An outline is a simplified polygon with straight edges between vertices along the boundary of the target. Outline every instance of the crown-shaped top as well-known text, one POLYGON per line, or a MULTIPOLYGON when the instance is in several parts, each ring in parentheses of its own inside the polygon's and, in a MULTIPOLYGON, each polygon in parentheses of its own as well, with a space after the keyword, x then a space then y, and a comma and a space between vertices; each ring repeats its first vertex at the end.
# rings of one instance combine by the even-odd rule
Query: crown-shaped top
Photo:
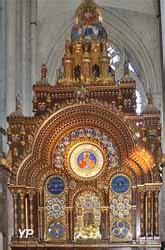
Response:
POLYGON ((102 20, 101 13, 100 13, 98 5, 91 0, 86 0, 82 2, 82 3, 78 8, 75 15, 75 22, 72 28, 71 35, 71 40, 74 41, 81 39, 84 39, 88 41, 92 39, 92 38, 96 38, 98 40, 107 40, 107 34, 102 24, 102 20))

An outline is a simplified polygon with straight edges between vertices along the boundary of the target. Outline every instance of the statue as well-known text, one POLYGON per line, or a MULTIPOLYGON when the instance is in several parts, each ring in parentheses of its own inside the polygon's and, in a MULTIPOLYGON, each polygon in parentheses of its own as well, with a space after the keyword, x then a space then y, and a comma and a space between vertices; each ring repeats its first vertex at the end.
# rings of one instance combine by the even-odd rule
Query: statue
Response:
POLYGON ((22 99, 20 94, 18 93, 16 96, 16 111, 22 111, 22 99))
POLYGON ((92 68, 92 72, 94 79, 98 78, 100 75, 100 69, 99 65, 95 64, 94 64, 92 68))
POLYGON ((41 69, 41 80, 46 80, 47 78, 47 68, 45 64, 42 64, 41 69))
POLYGON ((81 71, 81 69, 80 65, 76 65, 74 69, 74 76, 76 81, 80 81, 81 71))

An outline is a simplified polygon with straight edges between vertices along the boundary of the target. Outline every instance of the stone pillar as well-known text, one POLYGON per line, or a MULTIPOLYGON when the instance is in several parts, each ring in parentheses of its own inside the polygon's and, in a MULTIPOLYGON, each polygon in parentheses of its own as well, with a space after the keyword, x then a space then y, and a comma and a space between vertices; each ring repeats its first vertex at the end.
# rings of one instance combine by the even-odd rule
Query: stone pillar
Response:
POLYGON ((11 0, 7 0, 7 42, 6 47, 7 45, 6 65, 7 63, 6 72, 6 115, 10 115, 8 114, 15 110, 15 106, 16 86, 16 63, 17 65, 16 58, 16 0, 10 1, 11 0))
POLYGON ((8 241, 9 243, 12 237, 13 234, 14 236, 14 206, 13 202, 14 203, 12 195, 12 194, 7 188, 7 207, 8 207, 7 211, 8 219, 7 217, 8 231, 8 241))
POLYGON ((0 231, 0 249, 3 250, 3 235, 0 231))
MULTIPOLYGON (((165 2, 164 0, 160 0, 160 4, 161 18, 161 19, 162 37, 161 35, 162 39, 162 50, 163 58, 162 56, 163 70, 163 82, 162 89, 163 87, 162 96, 163 113, 163 122, 162 131, 162 135, 165 135, 165 2)), ((163 153, 165 153, 165 138, 164 136, 162 143, 163 149, 163 153)), ((164 226, 163 228, 165 229, 165 224, 164 222, 164 226)), ((165 233, 164 234, 164 241, 165 239, 165 233)), ((163 231, 165 232, 165 230, 163 231)))
POLYGON ((159 216, 160 228, 160 235, 161 241, 165 243, 165 156, 162 163, 162 171, 163 171, 162 175, 163 183, 161 190, 161 195, 159 201, 159 210, 160 218, 159 216))
MULTIPOLYGON (((8 248, 8 227, 7 229, 8 223, 8 214, 7 207, 8 209, 7 198, 7 178, 8 174, 6 170, 2 167, 4 166, 0 166, 0 249, 7 250, 8 248)), ((0 150, 0 155, 3 156, 3 151, 1 147, 0 150)))
POLYGON ((31 53, 30 46, 31 48, 30 41, 30 14, 31 2, 27 0, 23 0, 25 1, 22 1, 22 38, 21 42, 22 48, 22 56, 21 60, 22 66, 22 88, 23 106, 23 110, 25 115, 29 115, 31 114, 32 106, 32 97, 31 78, 31 73, 30 69, 31 59, 31 53))
POLYGON ((3 102, 6 103, 6 116, 10 113, 15 110, 15 98, 18 92, 22 96, 23 102, 23 111, 25 115, 32 115, 32 82, 35 82, 36 74, 37 61, 36 57, 37 39, 37 0, 26 0, 22 1, 18 0, 7 0, 7 26, 7 51, 6 58, 7 56, 6 79, 6 101, 3 102))
POLYGON ((30 33, 31 51, 31 86, 36 82, 37 72, 36 67, 37 69, 37 52, 36 54, 37 46, 37 0, 30 0, 31 2, 31 6, 30 11, 31 9, 30 24, 30 33))
POLYGON ((6 90, 6 53, 7 45, 6 47, 7 41, 6 33, 7 31, 7 27, 6 22, 7 24, 6 9, 7 1, 1 0, 0 3, 0 31, 1 35, 0 50, 0 84, 1 88, 0 95, 0 126, 4 126, 2 127, 6 128, 6 102, 5 98, 6 90))

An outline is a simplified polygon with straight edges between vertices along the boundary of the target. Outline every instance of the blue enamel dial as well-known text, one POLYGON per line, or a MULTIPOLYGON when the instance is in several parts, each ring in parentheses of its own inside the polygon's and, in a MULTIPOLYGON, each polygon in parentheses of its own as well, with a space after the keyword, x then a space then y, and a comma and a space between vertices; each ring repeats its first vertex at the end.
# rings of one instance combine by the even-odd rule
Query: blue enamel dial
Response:
POLYGON ((116 192, 117 193, 123 193, 127 192, 130 186, 130 184, 129 180, 126 176, 122 175, 118 175, 112 179, 111 186, 112 190, 116 192))
POLYGON ((65 229, 63 224, 60 222, 56 222, 51 224, 50 224, 48 228, 48 233, 51 237, 52 238, 57 239, 64 236, 65 229))
POLYGON ((63 179, 59 176, 53 176, 53 177, 49 179, 47 186, 48 191, 52 194, 57 195, 61 194, 64 190, 64 186, 65 187, 63 179))
POLYGON ((114 223, 113 221, 112 228, 112 232, 115 237, 120 238, 125 238, 128 234, 130 230, 130 227, 128 223, 126 222, 128 221, 115 221, 114 223))

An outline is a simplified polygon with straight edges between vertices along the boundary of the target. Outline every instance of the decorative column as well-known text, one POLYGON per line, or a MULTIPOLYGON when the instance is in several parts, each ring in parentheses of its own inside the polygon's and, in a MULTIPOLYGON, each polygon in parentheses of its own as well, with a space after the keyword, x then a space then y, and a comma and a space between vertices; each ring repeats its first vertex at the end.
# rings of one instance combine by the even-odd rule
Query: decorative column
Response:
POLYGON ((132 240, 136 241, 136 207, 137 209, 136 202, 136 187, 132 187, 132 227, 133 225, 132 232, 133 230, 132 235, 132 240))
POLYGON ((140 236, 143 237, 145 236, 145 195, 144 191, 140 191, 140 233, 141 231, 140 236))
POLYGON ((70 211, 69 207, 67 207, 65 208, 66 214, 66 240, 69 241, 70 239, 70 211))
POLYGON ((158 206, 158 200, 159 190, 156 190, 154 193, 154 215, 153 213, 154 217, 154 236, 159 236, 159 221, 158 206))
POLYGON ((109 206, 109 187, 104 187, 105 195, 105 206, 109 206))
POLYGON ((12 191, 13 198, 13 202, 14 214, 14 236, 17 236, 18 234, 18 223, 17 210, 18 206, 17 208, 17 193, 15 193, 12 191))
POLYGON ((64 62, 64 66, 65 78, 68 80, 72 80, 73 78, 73 70, 72 66, 73 62, 72 61, 72 55, 70 49, 71 45, 69 41, 67 39, 65 46, 65 51, 64 62))
POLYGON ((69 190, 67 187, 65 191, 66 197, 66 205, 65 209, 66 215, 66 240, 69 241, 70 239, 70 215, 69 200, 69 190))
POLYGON ((29 194, 29 215, 30 229, 34 230, 34 226, 33 215, 33 200, 34 194, 35 193, 31 192, 29 194))
POLYGON ((107 49, 107 41, 103 41, 102 46, 102 52, 100 58, 101 73, 101 77, 104 78, 110 77, 109 76, 109 59, 107 49))
POLYGON ((74 221, 73 212, 73 207, 69 207, 69 209, 70 213, 69 211, 70 219, 70 240, 73 241, 74 239, 74 223, 73 219, 74 221))
POLYGON ((39 208, 38 209, 38 235, 40 240, 44 240, 44 236, 43 225, 43 208, 41 207, 39 208))
POLYGON ((107 207, 109 206, 105 207, 105 239, 108 240, 109 240, 109 207, 107 207))
POLYGON ((103 215, 104 219, 104 226, 105 236, 105 240, 109 240, 109 189, 108 187, 104 187, 105 193, 105 208, 104 206, 103 211, 104 217, 103 215))
POLYGON ((107 238, 107 231, 105 230, 107 230, 106 215, 106 207, 101 207, 101 232, 102 240, 106 240, 107 238))
POLYGON ((25 206, 24 202, 25 202, 24 198, 25 196, 24 192, 20 191, 19 195, 20 193, 20 225, 22 230, 26 229, 25 228, 25 206))
POLYGON ((149 190, 148 189, 146 198, 147 206, 147 213, 146 215, 147 219, 146 217, 147 232, 147 236, 151 236, 151 190, 149 190))
POLYGON ((85 81, 85 82, 88 81, 86 82, 90 81, 91 77, 91 60, 90 55, 88 51, 88 46, 86 43, 85 47, 85 51, 82 59, 82 70, 81 79, 85 81))

